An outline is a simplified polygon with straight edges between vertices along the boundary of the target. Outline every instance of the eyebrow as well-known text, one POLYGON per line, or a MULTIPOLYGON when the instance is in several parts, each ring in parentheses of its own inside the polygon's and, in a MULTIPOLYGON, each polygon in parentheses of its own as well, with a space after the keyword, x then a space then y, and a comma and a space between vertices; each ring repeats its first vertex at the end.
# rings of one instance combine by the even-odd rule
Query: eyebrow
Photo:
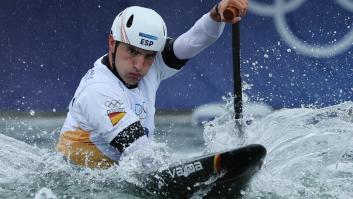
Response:
POLYGON ((157 52, 149 52, 145 53, 144 51, 139 50, 139 48, 129 45, 128 47, 127 45, 128 48, 137 52, 146 56, 146 55, 151 56, 153 56, 157 54, 157 52))

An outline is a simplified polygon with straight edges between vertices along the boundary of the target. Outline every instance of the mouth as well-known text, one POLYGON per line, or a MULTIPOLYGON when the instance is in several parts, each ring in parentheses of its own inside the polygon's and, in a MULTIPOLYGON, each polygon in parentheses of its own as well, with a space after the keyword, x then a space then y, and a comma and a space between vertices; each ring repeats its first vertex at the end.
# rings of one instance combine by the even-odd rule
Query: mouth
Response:
POLYGON ((141 79, 141 75, 137 73, 129 73, 128 75, 130 78, 138 80, 141 79))

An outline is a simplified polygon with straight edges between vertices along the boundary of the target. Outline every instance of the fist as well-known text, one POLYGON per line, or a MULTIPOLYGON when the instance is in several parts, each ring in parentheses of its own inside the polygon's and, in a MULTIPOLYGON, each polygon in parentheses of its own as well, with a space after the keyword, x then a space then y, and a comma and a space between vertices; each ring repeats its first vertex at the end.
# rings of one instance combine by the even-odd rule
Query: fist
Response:
POLYGON ((218 5, 218 9, 221 19, 221 21, 225 22, 236 23, 240 21, 241 19, 241 17, 245 16, 246 13, 248 8, 248 0, 222 0, 218 5))

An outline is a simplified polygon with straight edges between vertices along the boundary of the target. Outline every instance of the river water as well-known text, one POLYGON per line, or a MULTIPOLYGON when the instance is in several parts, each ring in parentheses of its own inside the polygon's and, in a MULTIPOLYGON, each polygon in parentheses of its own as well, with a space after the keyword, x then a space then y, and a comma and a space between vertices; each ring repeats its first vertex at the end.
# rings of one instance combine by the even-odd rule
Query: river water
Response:
MULTIPOLYGON (((232 117, 232 106, 225 106, 224 113, 211 122, 205 123, 203 127, 191 125, 190 115, 156 115, 156 144, 149 147, 139 156, 152 157, 158 163, 168 163, 200 155, 234 148, 244 145, 255 143, 264 145, 268 152, 263 168, 254 176, 248 188, 242 191, 242 198, 250 199, 271 198, 311 198, 340 198, 344 199, 353 197, 353 102, 347 102, 333 106, 321 108, 301 108, 276 110, 261 118, 255 117, 250 113, 246 113, 242 122, 244 134, 240 135, 239 131, 232 117)), ((121 199, 148 198, 158 198, 146 191, 138 175, 148 169, 136 158, 127 158, 121 162, 121 166, 102 170, 81 169, 71 165, 63 160, 54 150, 59 131, 64 120, 64 116, 42 116, 33 112, 19 116, 3 114, 0 119, 0 198, 117 198, 121 199)), ((196 194, 193 198, 201 198, 196 194)))

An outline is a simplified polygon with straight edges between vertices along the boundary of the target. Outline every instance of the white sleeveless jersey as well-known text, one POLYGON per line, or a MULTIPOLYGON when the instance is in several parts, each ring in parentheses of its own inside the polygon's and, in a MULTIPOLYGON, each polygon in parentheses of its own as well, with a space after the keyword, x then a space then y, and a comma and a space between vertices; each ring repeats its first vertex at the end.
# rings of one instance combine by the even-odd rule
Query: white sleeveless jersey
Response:
MULTIPOLYGON (((102 153, 113 160, 118 161, 121 155, 118 150, 109 144, 121 131, 136 121, 140 121, 147 135, 148 140, 152 140, 155 127, 154 121, 156 93, 161 81, 180 71, 169 67, 163 61, 161 53, 159 51, 149 71, 140 81, 137 88, 129 89, 102 63, 102 57, 95 62, 93 68, 88 71, 81 81, 69 106, 69 111, 61 132, 62 134, 69 131, 74 131, 79 129, 89 133, 89 141, 93 143, 102 153)), ((138 139, 141 140, 147 140, 146 135, 138 139)))

